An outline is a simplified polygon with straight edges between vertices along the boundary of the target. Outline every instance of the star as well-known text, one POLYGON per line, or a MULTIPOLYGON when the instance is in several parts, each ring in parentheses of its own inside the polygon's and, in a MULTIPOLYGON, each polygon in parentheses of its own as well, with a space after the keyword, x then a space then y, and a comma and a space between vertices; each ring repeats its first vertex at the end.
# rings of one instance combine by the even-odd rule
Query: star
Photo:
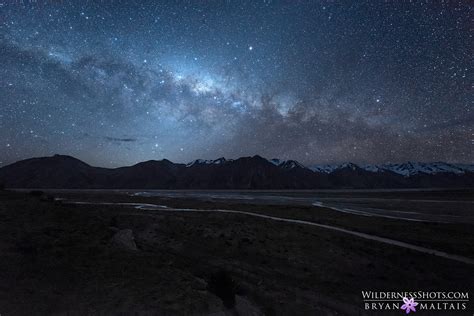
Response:
POLYGON ((0 134, 15 150, 0 151, 0 160, 7 163, 39 154, 44 155, 59 152, 73 155, 101 166, 119 166, 160 157, 183 163, 199 158, 251 156, 286 157, 307 164, 351 162, 374 163, 406 161, 440 161, 469 163, 473 161, 472 140, 472 95, 467 90, 470 47, 459 38, 472 38, 468 26, 470 21, 469 10, 461 0, 447 6, 414 2, 408 6, 397 3, 386 4, 363 0, 357 5, 324 3, 323 7, 306 2, 292 7, 276 2, 239 3, 218 8, 201 3, 142 3, 137 7, 131 4, 89 5, 74 1, 63 6, 44 6, 42 14, 32 14, 16 9, 8 1, 3 4, 5 36, 0 36, 0 51, 9 53, 2 55, 0 87, 0 134), (406 16, 423 17, 414 20, 406 16))

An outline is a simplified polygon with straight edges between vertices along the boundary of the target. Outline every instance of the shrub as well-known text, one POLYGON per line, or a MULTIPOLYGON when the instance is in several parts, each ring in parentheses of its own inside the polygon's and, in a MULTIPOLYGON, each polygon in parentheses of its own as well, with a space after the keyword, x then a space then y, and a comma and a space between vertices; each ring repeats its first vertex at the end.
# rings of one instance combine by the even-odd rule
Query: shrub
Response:
POLYGON ((235 297, 237 289, 236 283, 228 272, 224 270, 221 270, 211 276, 208 283, 208 289, 222 300, 225 307, 229 308, 233 308, 235 305, 235 297))

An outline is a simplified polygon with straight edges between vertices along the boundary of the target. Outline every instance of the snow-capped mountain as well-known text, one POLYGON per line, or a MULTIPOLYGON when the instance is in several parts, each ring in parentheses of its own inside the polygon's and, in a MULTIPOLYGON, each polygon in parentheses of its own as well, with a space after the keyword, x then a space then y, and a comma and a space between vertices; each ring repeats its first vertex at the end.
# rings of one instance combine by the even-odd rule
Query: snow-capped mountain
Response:
POLYGON ((189 167, 197 165, 213 165, 224 164, 224 163, 233 161, 233 159, 226 159, 223 157, 213 160, 211 160, 197 159, 187 164, 186 163, 186 167, 189 167))
POLYGON ((329 174, 337 170, 347 168, 354 170, 360 168, 373 173, 384 172, 389 171, 407 177, 419 174, 431 174, 444 173, 463 174, 467 172, 474 172, 474 165, 466 164, 452 164, 441 162, 426 163, 416 162, 405 162, 407 163, 393 164, 384 164, 378 165, 374 164, 358 165, 351 163, 347 163, 335 165, 315 165, 308 168, 316 172, 325 173, 329 174))
POLYGON ((349 163, 344 163, 339 166, 338 169, 346 169, 346 168, 348 169, 355 170, 361 167, 353 163, 347 162, 349 163))
POLYGON ((406 177, 418 174, 428 174, 447 173, 462 174, 466 172, 472 172, 472 165, 463 165, 451 164, 440 162, 427 163, 415 162, 405 162, 407 163, 395 164, 373 165, 369 165, 364 167, 365 170, 374 172, 387 171, 391 171, 398 174, 402 175, 406 177))
POLYGON ((332 164, 314 165, 307 168, 313 171, 313 172, 324 173, 329 174, 337 170, 344 169, 349 168, 347 169, 355 170, 358 168, 363 168, 353 163, 348 162, 348 163, 339 164, 331 165, 332 164))
POLYGON ((370 165, 358 165, 351 163, 313 166, 308 168, 296 161, 275 159, 269 160, 257 155, 252 157, 242 157, 235 159, 196 160, 188 164, 174 163, 166 159, 145 161, 131 166, 110 169, 91 166, 73 157, 60 155, 49 157, 42 157, 23 160, 0 168, 0 183, 8 188, 50 188, 129 189, 286 189, 345 189, 350 188, 363 189, 386 188, 469 188, 474 187, 474 165, 444 163, 440 162, 428 163, 410 162, 398 164, 370 165))
MULTIPOLYGON (((394 164, 395 163, 385 164, 362 164, 360 165, 349 162, 340 164, 325 164, 308 166, 308 167, 294 160, 286 160, 275 158, 271 159, 267 159, 267 161, 274 165, 283 169, 292 169, 296 168, 307 169, 317 173, 330 174, 337 170, 351 170, 353 171, 362 169, 369 172, 376 173, 392 172, 396 174, 408 177, 419 174, 427 174, 450 173, 455 174, 474 173, 474 164, 453 164, 441 162, 424 163, 422 162, 409 162, 394 164)), ((197 165, 218 165, 228 163, 234 161, 233 159, 226 159, 222 157, 214 160, 210 160, 198 159, 186 164, 186 167, 191 167, 197 165)))
POLYGON ((337 169, 338 169, 339 165, 333 165, 327 164, 325 165, 314 165, 309 167, 309 169, 315 172, 322 173, 326 173, 328 174, 332 172, 337 169))
POLYGON ((467 172, 474 172, 474 164, 456 164, 456 166, 462 169, 467 172))
POLYGON ((297 161, 293 160, 283 160, 275 158, 268 161, 270 162, 276 166, 278 166, 287 169, 292 169, 297 167, 307 169, 307 167, 297 161))
MULTIPOLYGON (((292 169, 297 167, 299 168, 308 169, 307 167, 297 161, 293 160, 284 160, 275 158, 273 159, 267 159, 269 162, 276 166, 286 169, 292 169)), ((197 165, 217 165, 222 164, 233 161, 233 159, 226 159, 223 157, 213 160, 211 160, 197 159, 187 164, 186 163, 186 167, 191 167, 197 165)))

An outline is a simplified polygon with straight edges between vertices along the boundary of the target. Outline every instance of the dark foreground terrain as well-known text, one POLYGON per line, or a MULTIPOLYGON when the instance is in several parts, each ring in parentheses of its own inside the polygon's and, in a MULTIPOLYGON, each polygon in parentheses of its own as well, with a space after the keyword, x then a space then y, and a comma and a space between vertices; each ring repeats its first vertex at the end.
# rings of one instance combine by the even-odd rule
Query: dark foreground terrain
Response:
MULTIPOLYGON (((0 315, 306 315, 402 315, 404 311, 366 311, 360 291, 468 291, 471 297, 474 283, 474 229, 471 221, 440 222, 418 221, 345 213, 324 206, 299 203, 254 202, 250 199, 222 199, 164 195, 148 196, 111 192, 58 191, 54 192, 0 192, 0 315), (189 210, 233 210, 308 221, 391 239, 460 256, 461 260, 448 258, 317 226, 275 220, 237 213, 195 212, 189 210), (103 202, 148 203, 139 210, 132 205, 112 205, 103 202)), ((318 198, 334 201, 356 196, 365 208, 371 203, 388 205, 406 212, 414 208, 420 213, 430 211, 423 201, 434 200, 436 215, 444 210, 451 216, 472 216, 472 190, 442 192, 374 192, 318 193, 318 198)), ((469 302, 467 310, 453 312, 418 311, 419 315, 472 315, 474 302, 469 302)), ((308 193, 286 194, 290 196, 312 195, 308 193)), ((264 194, 279 196, 278 192, 264 194)))

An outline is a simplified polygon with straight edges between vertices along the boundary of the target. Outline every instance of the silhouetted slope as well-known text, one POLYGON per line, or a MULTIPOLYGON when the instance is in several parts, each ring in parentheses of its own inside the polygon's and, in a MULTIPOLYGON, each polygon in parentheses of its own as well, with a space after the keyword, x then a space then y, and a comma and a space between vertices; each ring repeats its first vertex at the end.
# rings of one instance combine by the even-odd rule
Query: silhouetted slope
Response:
POLYGON ((33 158, 20 161, 0 169, 0 182, 5 184, 6 187, 46 188, 75 188, 94 187, 96 184, 99 188, 98 182, 100 182, 101 177, 107 169, 93 167, 73 157, 62 155, 56 155, 51 157, 33 158))
POLYGON ((183 164, 175 164, 168 160, 164 159, 159 161, 153 160, 142 162, 132 166, 113 169, 109 171, 110 175, 107 182, 104 186, 112 188, 128 188, 132 189, 139 188, 171 189, 176 187, 177 179, 179 172, 186 166, 183 164))

